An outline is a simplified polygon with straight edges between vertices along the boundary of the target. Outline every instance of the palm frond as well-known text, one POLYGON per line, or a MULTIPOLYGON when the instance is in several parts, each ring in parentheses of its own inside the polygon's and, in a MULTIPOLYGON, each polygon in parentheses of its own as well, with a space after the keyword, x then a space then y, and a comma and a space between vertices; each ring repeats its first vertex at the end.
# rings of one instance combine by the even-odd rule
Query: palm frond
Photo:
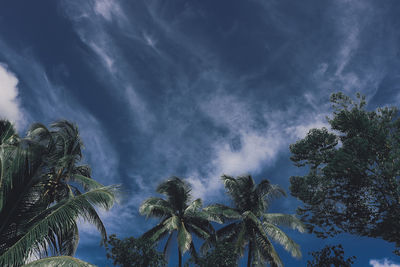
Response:
POLYGON ((61 235, 61 238, 57 238, 60 244, 60 255, 64 255, 73 256, 75 253, 77 249, 79 241, 79 232, 77 224, 75 223, 76 224, 72 225, 71 229, 67 231, 67 234, 61 235))
POLYGON ((0 164, 1 168, 0 179, 0 217, 2 218, 0 222, 0 236, 2 236, 7 227, 11 224, 14 219, 21 215, 21 208, 25 212, 40 199, 36 189, 40 189, 40 187, 35 187, 43 177, 40 174, 42 164, 40 160, 43 154, 41 149, 33 145, 29 145, 24 148, 18 146, 0 145, 0 164))
POLYGON ((188 224, 187 227, 187 231, 188 229, 191 233, 192 232, 202 239, 205 240, 209 238, 210 237, 210 233, 209 233, 201 228, 202 227, 199 227, 194 224, 188 224))
POLYGON ((236 238, 235 246, 237 253, 241 256, 243 256, 245 246, 248 240, 247 237, 246 225, 243 223, 240 224, 240 229, 237 235, 237 240, 236 238))
POLYGON ((182 223, 179 217, 174 215, 165 221, 164 223, 167 227, 167 228, 170 232, 175 230, 179 230, 180 226, 181 228, 181 223, 182 223))
POLYGON ((140 214, 145 215, 146 215, 146 218, 153 217, 166 217, 170 216, 174 214, 174 211, 169 202, 161 198, 153 197, 144 201, 141 205, 139 209, 140 214))
POLYGON ((193 213, 201 209, 202 207, 202 201, 201 199, 197 199, 195 200, 186 208, 184 212, 185 214, 189 213, 193 213))
POLYGON ((271 264, 275 264, 278 266, 283 266, 281 261, 272 244, 269 240, 263 225, 257 217, 251 212, 246 212, 242 215, 244 215, 245 219, 249 220, 253 226, 254 233, 255 239, 258 243, 260 247, 264 250, 264 253, 261 253, 261 256, 265 258, 265 259, 270 258, 271 264))
POLYGON ((297 258, 301 258, 302 255, 301 252, 299 245, 297 244, 290 238, 281 230, 279 228, 272 224, 267 222, 263 222, 263 227, 267 235, 271 237, 274 240, 283 246, 286 251, 290 252, 293 257, 297 258))
POLYGON ((154 227, 142 234, 141 238, 143 238, 151 240, 152 242, 156 242, 169 233, 169 226, 168 228, 169 221, 171 218, 172 217, 165 219, 154 227))
POLYGON ((217 239, 220 240, 232 241, 236 238, 238 233, 241 226, 241 223, 237 222, 226 225, 217 231, 217 239))
MULTIPOLYGON (((55 256, 59 255, 70 256, 74 255, 78 245, 79 239, 79 233, 78 228, 76 223, 71 225, 70 224, 70 229, 55 229, 49 228, 48 236, 47 241, 47 246, 51 251, 51 255, 55 256)), ((34 255, 36 255, 40 258, 47 257, 49 254, 47 250, 43 250, 44 245, 39 243, 40 244, 35 244, 32 250, 34 255)))
POLYGON ((190 233, 187 230, 183 222, 182 221, 179 225, 178 230, 178 236, 177 234, 178 242, 178 246, 181 252, 184 253, 191 248, 190 247, 190 246, 192 242, 192 238, 190 233))
POLYGON ((223 181, 224 186, 227 191, 227 193, 231 196, 232 200, 240 199, 241 198, 241 194, 239 186, 237 181, 235 178, 224 174, 224 175, 221 176, 221 180, 223 181))
POLYGON ((14 127, 10 121, 6 120, 0 120, 0 145, 6 143, 7 143, 15 136, 17 136, 17 133, 14 127))
POLYGON ((166 196, 167 196, 168 200, 167 200, 173 208, 173 209, 183 213, 186 208, 187 203, 191 200, 191 193, 190 195, 191 189, 188 184, 178 177, 173 176, 164 182, 160 184, 157 188, 157 192, 166 196))
POLYGON ((84 189, 85 190, 89 190, 102 187, 104 186, 96 181, 92 178, 79 174, 74 174, 70 176, 70 180, 79 183, 84 189))
POLYGON ((58 256, 54 257, 49 257, 42 259, 37 260, 24 265, 21 267, 52 267, 56 266, 61 267, 96 267, 96 266, 78 259, 73 257, 67 256, 58 256))
POLYGON ((29 225, 25 226, 24 232, 15 243, 6 250, 0 257, 0 264, 7 266, 12 265, 19 260, 25 259, 29 253, 29 249, 34 247, 39 243, 43 247, 43 251, 47 249, 47 244, 51 243, 51 238, 47 236, 49 228, 61 233, 65 229, 69 229, 74 225, 77 218, 81 217, 92 223, 95 219, 90 211, 93 205, 108 209, 113 205, 116 186, 109 186, 92 190, 81 195, 67 199, 47 209, 35 217, 29 225))
POLYGON ((38 143, 50 149, 53 147, 54 143, 51 133, 48 128, 44 125, 40 123, 33 123, 30 127, 28 131, 27 136, 28 139, 38 143))
POLYGON ((283 263, 271 242, 270 242, 268 238, 265 234, 261 234, 257 233, 255 237, 255 240, 257 245, 256 247, 258 251, 258 255, 262 261, 267 262, 269 262, 272 267, 283 267, 283 263))
POLYGON ((277 226, 281 226, 288 227, 294 230, 296 230, 302 233, 306 232, 306 228, 304 224, 294 215, 277 213, 266 213, 263 215, 263 219, 268 222, 277 226))
POLYGON ((268 204, 273 200, 283 196, 286 196, 286 193, 280 186, 276 185, 270 185, 270 187, 268 191, 266 192, 264 192, 264 200, 265 198, 268 204))
POLYGON ((207 213, 219 216, 222 216, 223 218, 230 219, 241 219, 242 217, 239 211, 233 208, 220 204, 213 204, 204 208, 204 212, 205 210, 207 213))

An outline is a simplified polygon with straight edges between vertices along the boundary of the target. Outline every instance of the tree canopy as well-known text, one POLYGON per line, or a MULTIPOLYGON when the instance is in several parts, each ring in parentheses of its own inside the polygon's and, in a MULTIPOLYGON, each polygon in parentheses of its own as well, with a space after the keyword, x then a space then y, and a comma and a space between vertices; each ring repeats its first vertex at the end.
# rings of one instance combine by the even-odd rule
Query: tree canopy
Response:
MULTIPOLYGON (((108 209, 113 205, 116 186, 104 186, 94 181, 90 176, 90 168, 85 165, 79 165, 82 156, 81 151, 81 143, 77 127, 66 121, 60 121, 52 124, 52 131, 40 124, 33 124, 26 137, 20 138, 9 121, 0 121, 0 266, 20 266, 25 263, 28 257, 34 256, 41 258, 51 255, 53 256, 62 255, 70 256, 74 255, 79 239, 78 227, 76 221, 80 217, 97 226, 105 241, 106 231, 101 220, 94 207, 101 207, 108 209)), ((53 257, 30 265, 51 263, 58 262, 58 266, 65 266, 73 262, 78 266, 87 264, 69 257, 53 257)))
POLYGON ((166 262, 163 254, 159 252, 155 248, 155 243, 147 239, 130 237, 123 239, 118 239, 114 234, 109 236, 106 244, 107 254, 107 258, 112 259, 114 264, 123 267, 159 267, 166 266, 166 262))
POLYGON ((318 251, 316 251, 309 253, 313 256, 312 260, 307 261, 307 267, 349 267, 353 264, 356 257, 352 256, 346 259, 344 256, 344 251, 342 245, 328 245, 318 251))
POLYGON ((206 251, 205 255, 198 256, 196 259, 192 258, 185 264, 185 267, 189 267, 189 263, 193 263, 197 266, 202 267, 214 266, 223 267, 238 267, 238 261, 239 255, 237 254, 235 244, 222 240, 215 243, 212 248, 206 251))
POLYGON ((301 200, 305 204, 297 210, 301 217, 319 237, 331 236, 341 232, 346 232, 364 236, 380 238, 400 246, 400 120, 397 109, 393 107, 385 107, 374 110, 367 110, 367 104, 363 96, 357 95, 357 101, 341 93, 331 95, 331 100, 334 109, 332 117, 327 119, 331 129, 323 128, 310 130, 306 137, 291 145, 290 150, 292 154, 291 159, 297 167, 307 167, 307 175, 290 177, 291 187, 291 194, 301 200))

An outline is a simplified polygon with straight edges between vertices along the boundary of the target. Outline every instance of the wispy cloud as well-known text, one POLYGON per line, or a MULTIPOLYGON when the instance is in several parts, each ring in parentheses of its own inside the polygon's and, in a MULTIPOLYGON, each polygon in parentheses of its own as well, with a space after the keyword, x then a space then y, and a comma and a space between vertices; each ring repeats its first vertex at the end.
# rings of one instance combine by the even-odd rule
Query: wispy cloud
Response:
MULTIPOLYGON (((267 168, 274 164, 278 156, 287 151, 289 144, 305 136, 310 128, 328 127, 325 116, 328 106, 320 105, 320 109, 302 111, 298 110, 294 105, 285 110, 258 109, 253 107, 254 102, 226 94, 217 94, 214 98, 203 103, 202 110, 212 118, 214 122, 226 127, 229 132, 224 138, 216 140, 212 143, 213 151, 209 159, 209 166, 205 178, 201 178, 199 169, 190 174, 189 180, 193 187, 196 197, 207 199, 211 196, 218 196, 223 186, 219 179, 222 174, 226 174, 235 176, 246 174, 256 175, 267 168)), ((307 99, 306 93, 303 99, 307 99)))
POLYGON ((95 0, 94 3, 94 10, 96 14, 100 15, 105 19, 110 22, 115 16, 117 19, 121 19, 125 17, 125 15, 121 8, 115 0, 95 0))
POLYGON ((378 260, 376 259, 371 259, 369 262, 370 265, 374 267, 400 267, 400 264, 394 262, 385 258, 385 259, 378 260))
MULTIPOLYGON (((96 117, 77 102, 73 95, 69 94, 69 90, 56 82, 50 80, 46 71, 37 59, 27 52, 23 53, 17 53, 11 48, 4 43, 0 42, 0 46, 9 64, 13 66, 15 72, 24 77, 24 85, 32 91, 31 103, 35 103, 33 110, 26 110, 30 117, 26 119, 27 124, 40 120, 41 122, 48 123, 60 119, 67 119, 77 124, 80 129, 80 134, 86 147, 85 154, 93 167, 95 175, 99 175, 99 181, 108 184, 118 182, 116 175, 116 170, 118 167, 118 156, 115 150, 105 134, 103 127, 96 117)), ((7 90, 12 90, 16 95, 17 89, 17 80, 14 74, 7 71, 4 67, 0 66, 0 75, 4 75, 9 80, 7 84, 5 79, 0 86, 4 85, 8 85, 7 90)), ((9 106, 9 111, 13 111, 19 105, 9 106)), ((6 92, 6 90, 0 90, 0 94, 6 92)), ((6 98, 0 98, 1 101, 6 98)))
POLYGON ((330 10, 338 18, 334 20, 333 27, 333 33, 336 37, 337 47, 332 55, 331 60, 320 62, 315 71, 314 76, 317 86, 326 91, 337 90, 341 90, 350 93, 361 91, 366 94, 368 98, 374 95, 377 87, 384 77, 388 58, 380 56, 380 53, 376 54, 373 61, 358 67, 354 67, 354 64, 359 64, 361 51, 365 48, 365 43, 370 41, 365 39, 369 34, 369 25, 380 25, 380 18, 374 15, 374 9, 373 2, 369 1, 360 2, 356 1, 341 0, 333 3, 330 10))
POLYGON ((18 80, 15 74, 10 71, 8 67, 4 63, 0 63, 0 117, 7 119, 15 123, 16 127, 18 128, 24 124, 25 120, 21 106, 20 101, 18 98, 19 91, 18 88, 18 80))
POLYGON ((97 57, 95 61, 89 58, 86 60, 107 88, 122 101, 125 102, 124 106, 128 108, 132 117, 131 122, 138 124, 140 130, 147 131, 154 120, 153 115, 137 91, 137 84, 141 84, 141 80, 137 76, 134 70, 129 62, 123 54, 122 49, 117 43, 116 40, 110 32, 108 27, 102 22, 107 21, 111 21, 114 17, 118 24, 114 26, 114 36, 118 33, 123 36, 130 36, 134 35, 136 39, 149 46, 155 49, 156 41, 152 36, 144 32, 142 33, 132 31, 132 26, 127 18, 119 1, 101 0, 96 0, 85 5, 79 5, 80 1, 66 1, 62 2, 67 11, 66 13, 75 25, 75 29, 83 43, 87 45, 97 57))
MULTIPOLYGON (((333 14, 340 14, 338 22, 331 22, 334 36, 339 36, 341 41, 327 56, 321 56, 315 59, 316 65, 308 64, 309 56, 293 45, 290 37, 282 38, 283 42, 275 45, 276 49, 265 62, 264 67, 250 74, 228 73, 229 65, 220 57, 221 51, 201 40, 189 38, 183 28, 186 22, 200 15, 188 4, 172 17, 168 16, 168 6, 156 1, 137 2, 131 6, 123 1, 93 1, 81 6, 78 1, 63 1, 64 5, 69 7, 69 15, 82 42, 86 44, 96 58, 88 57, 87 61, 99 78, 120 102, 123 109, 128 111, 135 133, 135 140, 140 140, 141 144, 127 143, 131 150, 130 161, 135 167, 126 168, 134 174, 130 182, 140 188, 140 177, 146 177, 151 183, 146 184, 134 194, 131 204, 136 206, 153 191, 154 184, 174 174, 188 177, 193 186, 193 193, 199 197, 208 198, 219 194, 223 187, 219 179, 221 174, 238 175, 248 173, 256 175, 275 164, 277 158, 283 153, 287 153, 289 144, 305 136, 310 128, 327 126, 325 117, 329 112, 328 96, 333 90, 350 88, 349 92, 357 91, 368 84, 370 88, 380 80, 379 74, 367 75, 374 67, 361 71, 350 68, 352 61, 357 54, 367 20, 362 19, 363 13, 371 11, 368 4, 355 4, 344 1, 331 5, 333 14), (294 73, 290 81, 280 81, 269 86, 269 80, 275 80, 275 71, 282 59, 294 73), (141 12, 129 17, 122 14, 135 4, 139 5, 141 12), (280 90, 289 96, 283 100, 272 93, 280 90), (257 79, 264 76, 266 82, 257 86, 257 79), (257 90, 264 93, 262 100, 255 97, 257 90), (305 57, 290 56, 292 49, 305 57), (294 87, 292 93, 285 87, 294 87), (275 100, 270 101, 268 91, 275 100), (118 20, 118 12, 124 20, 118 20), (139 148, 136 155, 134 151, 139 146, 144 146, 139 148)), ((288 17, 275 11, 279 4, 277 0, 274 5, 268 7, 269 16, 279 32, 289 36, 298 29, 284 21, 288 17)), ((319 37, 312 36, 294 43, 309 46, 313 41, 317 42, 319 37)))

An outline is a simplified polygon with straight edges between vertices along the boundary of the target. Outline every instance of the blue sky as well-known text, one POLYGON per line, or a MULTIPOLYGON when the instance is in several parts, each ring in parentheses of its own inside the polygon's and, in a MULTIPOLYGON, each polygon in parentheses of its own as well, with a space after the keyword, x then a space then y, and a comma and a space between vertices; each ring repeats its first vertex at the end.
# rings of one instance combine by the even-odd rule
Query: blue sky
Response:
MULTIPOLYGON (((0 115, 13 121, 22 134, 32 122, 49 123, 62 117, 78 124, 85 146, 85 159, 94 169, 93 177, 105 184, 122 184, 126 195, 113 210, 102 215, 108 231, 121 237, 140 234, 157 222, 146 220, 137 213, 141 201, 154 194, 157 183, 172 175, 184 177, 192 184, 194 196, 203 198, 206 202, 226 202, 219 176, 224 173, 234 176, 249 173, 258 181, 267 178, 287 189, 290 176, 302 173, 289 160, 289 145, 305 135, 309 128, 326 126, 325 116, 330 114, 329 94, 339 90, 351 95, 358 91, 367 96, 370 108, 385 105, 400 105, 400 16, 400 4, 397 0, 377 1, 357 1, 347 0, 325 1, 247 0, 178 0, 172 1, 150 0, 58 0, 28 1, 0 1, 0 115)), ((328 244, 342 243, 348 255, 358 256, 355 266, 400 266, 400 260, 392 255, 393 245, 380 240, 343 235, 331 240, 319 240, 313 236, 288 231, 294 240, 302 246, 303 258, 297 261, 276 245, 286 266, 305 266, 309 252, 328 244)), ((90 226, 82 223, 80 247, 76 256, 101 266, 106 266, 105 252, 99 245, 99 234, 90 226)), ((299 202, 290 196, 274 203, 272 210, 293 214, 299 202)), ((175 266, 175 251, 171 250, 171 266, 175 266)))

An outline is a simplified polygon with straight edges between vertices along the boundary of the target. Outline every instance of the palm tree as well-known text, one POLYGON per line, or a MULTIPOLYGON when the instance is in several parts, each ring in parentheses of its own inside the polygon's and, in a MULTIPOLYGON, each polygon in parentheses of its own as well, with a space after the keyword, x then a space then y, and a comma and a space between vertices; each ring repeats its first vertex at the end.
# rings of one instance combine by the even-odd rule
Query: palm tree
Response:
POLYGON ((210 221, 222 223, 219 215, 212 215, 202 210, 202 199, 197 199, 191 202, 191 190, 190 186, 178 177, 171 177, 157 187, 157 192, 167 197, 167 199, 156 197, 152 197, 144 201, 140 207, 140 213, 149 217, 153 217, 160 218, 160 223, 141 236, 147 238, 154 242, 161 240, 165 236, 169 235, 164 248, 164 256, 168 248, 174 232, 177 231, 178 247, 179 267, 182 267, 182 255, 189 250, 194 258, 197 258, 192 238, 191 232, 203 239, 208 239, 213 235, 214 231, 210 221))
MULTIPOLYGON (((82 190, 93 190, 104 186, 91 178, 91 169, 89 165, 78 165, 82 158, 82 150, 83 144, 80 138, 77 126, 65 120, 61 120, 50 125, 53 130, 47 129, 44 125, 36 123, 32 125, 28 135, 29 138, 37 142, 47 144, 48 153, 46 159, 48 167, 45 172, 46 179, 45 190, 42 198, 47 198, 48 203, 58 202, 63 199, 68 198, 71 192, 75 195, 80 195, 82 190), (81 187, 76 186, 78 183, 81 187)), ((98 229, 101 234, 103 243, 106 241, 107 237, 105 228, 95 209, 89 207, 91 215, 91 221, 98 229)), ((72 242, 66 247, 65 245, 62 249, 66 250, 66 255, 73 255, 77 246, 77 242, 72 242)), ((78 237, 77 226, 72 224, 70 231, 71 236, 78 237)))
MULTIPOLYGON (((282 262, 272 244, 270 238, 280 244, 295 257, 301 257, 300 247, 277 226, 284 226, 304 232, 305 228, 301 222, 294 215, 290 215, 277 213, 267 213, 268 208, 271 200, 277 197, 286 195, 282 189, 275 185, 271 185, 268 180, 263 180, 257 186, 251 175, 235 178, 223 174, 222 180, 228 194, 233 201, 234 207, 229 207, 224 205, 218 204, 211 205, 205 208, 206 211, 213 214, 222 216, 232 222, 217 231, 217 238, 225 241, 234 243, 237 251, 239 255, 243 255, 245 247, 248 246, 248 255, 247 266, 263 266, 267 262, 272 266, 283 266, 282 262)), ((204 245, 204 249, 210 246, 212 242, 208 240, 204 245)))
MULTIPOLYGON (((77 128, 73 131, 68 127, 74 125, 67 122, 54 123, 55 131, 50 131, 45 127, 39 124, 33 124, 26 138, 20 138, 9 121, 0 121, 0 266, 22 266, 31 255, 41 258, 50 254, 55 255, 73 255, 75 251, 79 238, 76 220, 80 217, 95 224, 105 237, 105 230, 94 208, 96 206, 108 209, 113 205, 116 186, 103 186, 84 174, 81 167, 75 165, 81 158, 73 156, 76 151, 80 150, 81 142, 74 143, 73 139, 79 139, 77 128), (62 163, 66 167, 62 170, 62 163), (74 158, 68 162, 68 158, 74 158), (74 180, 74 184, 68 182, 74 180), (67 144, 75 143, 71 146, 67 144), (78 182, 82 186, 77 186, 78 182), (69 135, 64 133, 68 131, 69 135)), ((58 266, 68 265, 69 257, 51 257, 50 262, 60 261, 58 266)))

